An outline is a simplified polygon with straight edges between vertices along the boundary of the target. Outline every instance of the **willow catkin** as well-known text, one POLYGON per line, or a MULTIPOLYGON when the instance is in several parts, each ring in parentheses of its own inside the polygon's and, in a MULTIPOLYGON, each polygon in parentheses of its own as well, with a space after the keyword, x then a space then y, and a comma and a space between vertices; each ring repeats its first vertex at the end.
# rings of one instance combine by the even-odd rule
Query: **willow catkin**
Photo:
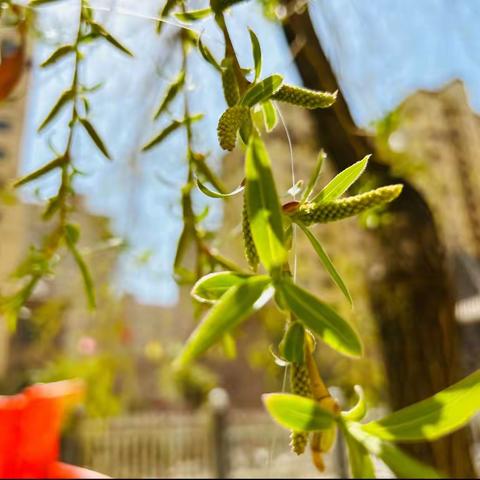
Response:
MULTIPOLYGON (((290 380, 292 393, 298 395, 309 398, 312 396, 310 384, 309 373, 306 364, 291 363, 291 375, 290 380)), ((290 435, 290 444, 292 451, 298 455, 304 453, 308 440, 308 433, 304 432, 292 431, 290 435)))
POLYGON ((222 115, 219 120, 217 128, 217 133, 220 146, 225 150, 231 150, 235 149, 237 133, 243 122, 248 119, 249 112, 249 108, 245 106, 237 105, 227 109, 222 115))
POLYGON ((371 208, 386 204, 398 197, 402 190, 403 186, 399 184, 382 187, 368 192, 353 196, 329 202, 315 204, 307 203, 301 206, 293 213, 292 217, 302 221, 306 226, 316 223, 325 223, 343 219, 352 216, 356 215, 371 208))
POLYGON ((240 98, 239 87, 236 79, 235 72, 233 66, 233 60, 230 58, 225 58, 222 63, 222 74, 221 74, 224 96, 228 106, 231 107, 237 104, 240 98))
POLYGON ((292 86, 285 83, 276 93, 272 95, 272 99, 300 106, 308 109, 327 108, 331 106, 335 102, 337 95, 336 91, 333 93, 320 91, 316 91, 296 86, 292 86))
POLYGON ((245 256, 249 265, 252 270, 256 271, 259 261, 258 254, 252 237, 247 207, 246 196, 245 194, 244 197, 242 215, 242 229, 244 246, 244 250, 245 256))

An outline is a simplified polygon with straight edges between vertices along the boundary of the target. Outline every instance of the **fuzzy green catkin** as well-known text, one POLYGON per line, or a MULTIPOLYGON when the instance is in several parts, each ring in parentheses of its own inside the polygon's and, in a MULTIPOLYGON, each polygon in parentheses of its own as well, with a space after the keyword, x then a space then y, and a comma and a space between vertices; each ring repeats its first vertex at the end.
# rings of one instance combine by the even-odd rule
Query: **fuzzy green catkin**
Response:
POLYGON ((244 246, 244 250, 245 256, 249 265, 252 270, 256 271, 259 261, 258 254, 252 237, 248 215, 246 200, 246 196, 244 194, 244 198, 242 214, 242 227, 244 246))
POLYGON ((335 101, 337 96, 337 92, 331 93, 330 92, 316 91, 296 86, 292 86, 285 83, 271 98, 280 101, 304 107, 308 109, 327 108, 331 106, 335 101))
POLYGON ((316 204, 306 203, 293 213, 293 217, 301 221, 307 226, 316 223, 325 223, 339 220, 356 215, 369 209, 389 203, 399 196, 404 186, 400 184, 383 187, 361 194, 329 202, 316 204))
POLYGON ((223 149, 231 151, 235 148, 237 133, 242 123, 248 118, 249 112, 249 107, 237 105, 227 109, 222 115, 219 120, 217 129, 217 133, 220 145, 223 149))
MULTIPOLYGON (((291 363, 291 375, 290 379, 291 387, 291 392, 294 394, 309 398, 312 396, 309 375, 307 366, 305 364, 291 363)), ((290 444, 292 451, 298 455, 304 453, 308 440, 308 433, 306 432, 291 431, 290 438, 291 439, 290 444)))
POLYGON ((222 63, 222 76, 221 74, 224 96, 228 106, 231 107, 237 104, 240 98, 239 88, 237 82, 233 66, 233 60, 230 58, 225 58, 222 63))

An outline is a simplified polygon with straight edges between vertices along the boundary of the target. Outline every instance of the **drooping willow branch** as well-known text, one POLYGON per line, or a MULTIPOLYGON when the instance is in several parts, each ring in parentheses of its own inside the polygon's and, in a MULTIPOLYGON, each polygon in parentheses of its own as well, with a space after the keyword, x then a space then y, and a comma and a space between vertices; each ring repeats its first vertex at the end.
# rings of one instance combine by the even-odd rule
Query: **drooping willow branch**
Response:
MULTIPOLYGON (((77 245, 80 235, 78 227, 70 222, 70 215, 74 207, 72 201, 75 195, 73 181, 78 172, 75 166, 74 137, 78 128, 82 129, 101 153, 109 160, 110 155, 105 143, 88 117, 90 110, 89 93, 97 89, 97 86, 90 87, 83 84, 81 80, 81 66, 84 59, 83 46, 101 40, 106 41, 115 48, 132 57, 131 52, 116 39, 101 25, 95 21, 87 0, 80 0, 76 34, 71 44, 61 45, 46 59, 41 64, 41 68, 51 68, 60 62, 70 59, 73 64, 72 79, 70 85, 58 98, 38 128, 39 133, 43 131, 56 120, 59 114, 66 108, 70 108, 71 112, 67 127, 67 136, 64 149, 54 159, 32 172, 17 180, 13 185, 17 188, 35 181, 52 172, 60 172, 59 187, 56 194, 49 199, 42 218, 47 221, 55 219, 56 224, 45 238, 40 246, 31 246, 28 255, 16 271, 15 276, 24 284, 19 291, 9 296, 0 297, 0 308, 11 326, 14 326, 20 309, 30 296, 40 279, 52 273, 62 247, 66 247, 75 261, 83 279, 89 307, 95 308, 95 297, 92 279, 88 268, 77 245)), ((41 0, 34 0, 28 5, 33 7, 46 3, 41 0)))

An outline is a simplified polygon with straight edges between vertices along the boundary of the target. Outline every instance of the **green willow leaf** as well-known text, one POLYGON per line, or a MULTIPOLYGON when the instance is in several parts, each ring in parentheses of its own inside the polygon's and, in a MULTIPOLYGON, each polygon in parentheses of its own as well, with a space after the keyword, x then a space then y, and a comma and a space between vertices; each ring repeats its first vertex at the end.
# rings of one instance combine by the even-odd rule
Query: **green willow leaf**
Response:
POLYGON ((342 292, 351 305, 353 304, 352 298, 348 289, 344 281, 336 269, 327 253, 325 251, 317 239, 310 231, 302 222, 298 221, 297 224, 307 237, 312 245, 319 258, 332 279, 342 292))
POLYGON ((335 200, 341 196, 363 173, 367 165, 369 159, 371 155, 367 155, 361 160, 355 163, 341 172, 332 179, 319 194, 312 199, 312 203, 318 204, 335 200))
POLYGON ((167 23, 164 19, 165 19, 177 4, 180 3, 180 0, 166 0, 165 4, 160 12, 160 18, 157 24, 156 30, 158 34, 160 34, 162 30, 164 24, 167 23))
POLYGON ((84 260, 76 246, 79 236, 78 227, 71 225, 67 225, 65 228, 65 239, 67 246, 73 257, 81 273, 87 298, 89 308, 94 309, 96 305, 95 294, 93 282, 90 272, 84 260))
POLYGON ((175 367, 183 368, 207 350, 218 341, 222 339, 223 335, 230 332, 253 313, 264 305, 271 295, 263 295, 271 281, 267 275, 251 277, 240 283, 231 287, 211 309, 188 339, 184 347, 175 361, 175 367))
POLYGON ((154 116, 154 119, 157 119, 168 107, 180 91, 183 86, 185 82, 185 72, 184 70, 179 73, 175 79, 169 86, 163 99, 154 116))
POLYGON ((350 466, 352 478, 375 478, 375 469, 370 455, 366 448, 354 437, 349 432, 344 426, 342 430, 347 445, 349 465, 350 466))
POLYGON ((40 132, 54 119, 66 104, 74 98, 74 92, 71 90, 65 90, 61 95, 56 102, 51 110, 42 122, 39 127, 37 131, 40 132))
POLYGON ((68 160, 66 156, 60 156, 51 161, 33 172, 26 175, 15 181, 13 185, 16 188, 26 184, 50 172, 55 169, 63 166, 68 160))
POLYGON ((211 8, 204 8, 190 11, 182 12, 177 12, 173 15, 179 20, 183 22, 195 21, 203 19, 209 16, 213 13, 211 8))
POLYGON ((85 129, 88 134, 97 147, 107 159, 111 160, 111 157, 103 141, 99 135, 94 127, 88 119, 84 118, 80 118, 79 120, 82 125, 85 129))
POLYGON ((305 331, 304 326, 299 322, 295 321, 290 323, 286 332, 279 346, 280 353, 284 359, 291 363, 302 364, 304 363, 304 353, 305 331))
POLYGON ((254 31, 249 28, 249 31, 252 48, 252 52, 254 63, 255 72, 254 83, 256 83, 261 75, 262 65, 262 56, 260 44, 258 39, 254 31))
POLYGON ((392 471, 398 478, 445 478, 445 476, 440 475, 436 470, 429 466, 422 463, 411 457, 395 446, 391 444, 365 432, 360 424, 346 421, 345 426, 351 435, 366 448, 369 452, 383 461, 392 471))
POLYGON ((204 59, 218 71, 221 73, 222 69, 220 65, 211 52, 202 42, 200 37, 199 36, 198 43, 198 48, 200 53, 204 59))
POLYGON ((40 64, 40 67, 44 68, 56 63, 56 62, 70 53, 76 52, 75 51, 75 47, 71 45, 64 45, 55 50, 45 61, 40 64))
POLYGON ((273 94, 279 90, 282 85, 283 81, 283 76, 276 74, 274 74, 255 84, 250 87, 245 93, 240 102, 242 105, 251 107, 257 104, 265 101, 269 99, 273 94))
POLYGON ((34 7, 43 5, 56 2, 60 0, 30 0, 29 4, 27 4, 31 7, 34 7))
POLYGON ((141 149, 143 151, 147 151, 154 147, 158 144, 164 140, 172 133, 182 126, 188 123, 188 122, 193 123, 203 118, 203 114, 199 114, 190 117, 186 119, 178 120, 174 120, 141 149))
POLYGON ((243 191, 245 187, 241 185, 232 191, 227 193, 224 193, 216 192, 212 190, 207 187, 197 178, 196 181, 197 186, 202 193, 203 193, 207 196, 213 198, 227 198, 232 197, 243 191))
POLYGON ((314 400, 297 395, 276 393, 262 395, 263 402, 268 412, 274 420, 284 428, 295 431, 304 432, 326 430, 330 428, 334 423, 334 418, 332 413, 323 408, 314 400))
POLYGON ((89 22, 93 32, 96 33, 105 39, 109 43, 114 47, 125 54, 132 57, 134 56, 132 52, 121 43, 113 36, 101 25, 93 21, 89 22))
POLYGON ((214 303, 218 300, 233 286, 241 283, 251 277, 250 275, 240 273, 232 271, 225 271, 221 272, 217 272, 206 275, 199 279, 192 288, 191 295, 198 301, 204 303, 214 303))
POLYGON ((296 285, 289 279, 284 279, 278 286, 289 309, 304 325, 315 333, 326 343, 332 348, 341 353, 352 356, 361 356, 362 352, 362 345, 358 335, 350 324, 329 307, 307 291, 296 285))
POLYGON ((366 432, 382 439, 402 442, 411 441, 435 440, 456 430, 467 424, 472 417, 480 411, 480 370, 477 371, 444 390, 424 400, 395 412, 380 420, 366 424, 362 427, 366 432))
POLYGON ((363 419, 367 412, 367 408, 363 388, 359 385, 355 385, 354 389, 358 397, 357 403, 349 410, 341 413, 342 417, 347 420, 356 421, 363 419))
POLYGON ((323 165, 326 159, 326 152, 322 149, 319 153, 316 164, 308 183, 302 195, 301 203, 308 201, 310 196, 315 188, 321 173, 323 165))
POLYGON ((262 103, 262 109, 264 120, 265 127, 267 132, 271 132, 275 127, 277 125, 278 119, 276 110, 273 104, 270 100, 268 100, 262 103))
POLYGON ((287 255, 284 245, 284 236, 281 212, 268 153, 261 139, 257 135, 252 135, 248 144, 246 155, 246 196, 248 215, 252 236, 260 259, 267 270, 271 272, 281 267, 287 259, 287 255))

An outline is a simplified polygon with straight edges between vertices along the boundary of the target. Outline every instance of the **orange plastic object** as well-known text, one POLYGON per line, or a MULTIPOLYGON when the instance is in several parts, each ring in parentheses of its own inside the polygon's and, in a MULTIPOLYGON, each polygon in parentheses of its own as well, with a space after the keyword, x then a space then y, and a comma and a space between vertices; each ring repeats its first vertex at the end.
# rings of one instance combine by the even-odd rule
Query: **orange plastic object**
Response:
POLYGON ((59 438, 62 419, 68 408, 82 398, 83 390, 83 384, 79 381, 69 380, 65 381, 34 385, 25 389, 22 393, 12 396, 0 396, 0 478, 107 478, 103 475, 89 470, 58 462, 59 450, 59 438))

